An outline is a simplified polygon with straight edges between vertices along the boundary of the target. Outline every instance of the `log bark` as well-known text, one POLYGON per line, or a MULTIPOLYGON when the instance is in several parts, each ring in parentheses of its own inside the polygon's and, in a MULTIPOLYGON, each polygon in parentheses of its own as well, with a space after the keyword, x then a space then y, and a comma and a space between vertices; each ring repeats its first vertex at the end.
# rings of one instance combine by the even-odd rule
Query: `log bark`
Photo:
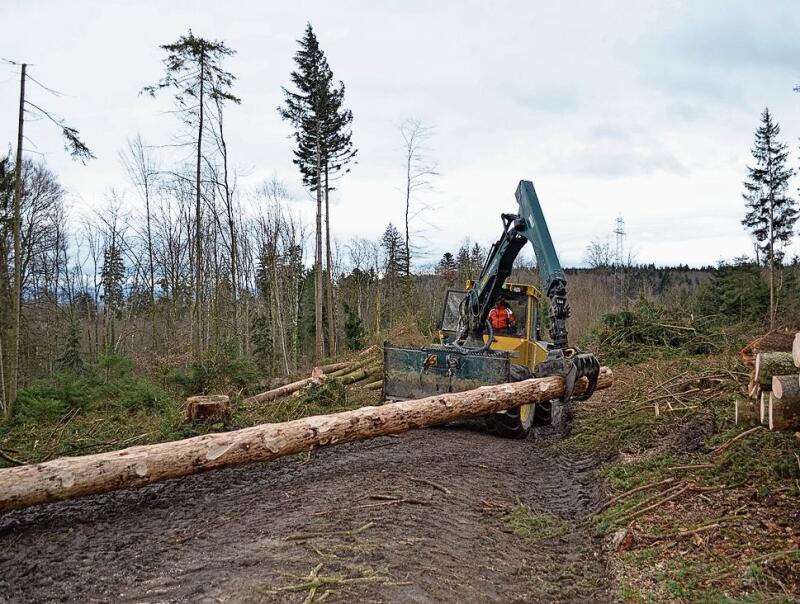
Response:
POLYGON ((786 375, 784 376, 773 376, 772 383, 772 392, 775 398, 787 403, 800 402, 800 376, 796 375, 786 375))
POLYGON ((272 390, 254 395, 245 399, 244 402, 249 404, 256 403, 261 403, 271 401, 288 395, 298 391, 304 386, 311 383, 320 383, 324 375, 319 367, 315 367, 311 377, 300 380, 272 390))
POLYGON ((377 363, 381 363, 382 359, 374 355, 359 359, 358 359, 350 363, 344 368, 336 371, 329 374, 328 377, 332 377, 337 378, 345 376, 367 366, 373 365, 377 363))
POLYGON ((800 368, 800 331, 795 336, 793 343, 792 352, 793 361, 796 367, 800 368))
POLYGON ((373 366, 366 367, 338 378, 341 383, 345 385, 351 384, 357 382, 379 375, 382 370, 382 365, 371 365, 373 366))
POLYGON ((759 417, 761 425, 767 425, 769 421, 769 401, 771 393, 768 391, 762 391, 759 396, 759 417))
POLYGON ((228 396, 224 395, 207 395, 205 396, 195 396, 187 398, 186 413, 186 417, 188 421, 201 421, 214 423, 230 421, 232 412, 230 400, 228 396))
POLYGON ((362 388, 370 390, 380 390, 383 386, 383 381, 384 380, 380 379, 379 380, 366 383, 362 386, 362 388))
POLYGON ((754 401, 747 399, 736 400, 735 407, 735 421, 736 425, 753 426, 760 424, 760 411, 759 406, 754 401))
POLYGON ((770 430, 791 430, 800 429, 800 403, 783 401, 772 395, 769 402, 769 406, 768 421, 770 430))
POLYGON ((347 361, 344 361, 320 366, 316 368, 326 374, 334 372, 348 367, 351 364, 347 361))
POLYGON ((766 352, 757 354, 755 369, 755 377, 757 382, 763 386, 770 387, 774 375, 787 375, 793 373, 795 368, 792 353, 786 352, 766 352))
MULTIPOLYGON (((278 424, 266 424, 229 432, 208 434, 179 441, 133 447, 123 450, 78 457, 62 458, 38 464, 0 470, 0 512, 92 494, 139 486, 219 468, 272 460, 322 446, 352 442, 442 424, 463 418, 476 417, 533 403, 559 399, 564 393, 564 380, 560 377, 548 377, 479 388, 463 392, 446 394, 327 415, 315 416, 278 424)), ((607 368, 602 368, 598 382, 598 389, 611 387, 614 374, 607 368)), ((581 378, 575 385, 575 395, 581 394, 587 386, 587 378, 581 378)))

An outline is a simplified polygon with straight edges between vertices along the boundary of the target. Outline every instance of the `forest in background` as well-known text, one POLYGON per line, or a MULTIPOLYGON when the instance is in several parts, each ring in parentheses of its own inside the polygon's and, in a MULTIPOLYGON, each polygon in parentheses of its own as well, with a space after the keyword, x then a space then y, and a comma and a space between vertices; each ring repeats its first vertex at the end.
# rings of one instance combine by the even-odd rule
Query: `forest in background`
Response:
MULTIPOLYGON (((174 96, 177 136, 191 153, 178 163, 139 136, 127 142, 119 156, 137 200, 132 204, 112 189, 104 209, 88 216, 69 213, 60 181, 42 160, 10 154, 0 161, 0 307, 3 410, 11 415, 15 399, 34 400, 24 392, 45 382, 89 374, 107 380, 120 366, 156 385, 186 395, 218 390, 241 392, 307 369, 319 361, 395 337, 415 342, 429 341, 435 336, 446 288, 460 288, 479 274, 490 243, 468 241, 430 266, 420 264, 414 222, 425 209, 424 194, 436 180, 437 166, 425 149, 432 129, 414 118, 404 121, 397 134, 403 148, 405 224, 388 224, 380 239, 355 238, 340 244, 330 231, 330 194, 347 174, 358 152, 351 140, 353 115, 344 105, 345 85, 335 79, 310 24, 301 40, 280 114, 292 128, 293 154, 304 185, 316 197, 316 224, 307 224, 293 211, 286 185, 275 177, 251 191, 240 188, 224 129, 226 107, 241 102, 233 93, 235 77, 223 69, 224 59, 235 52, 222 42, 187 35, 164 47, 164 76, 142 92, 174 96)), ((782 246, 791 240, 797 211, 787 192, 791 171, 777 124, 766 109, 756 136, 745 188, 745 226, 754 236, 755 259, 745 256, 712 268, 642 266, 599 239, 587 245, 586 268, 567 269, 572 316, 569 325, 573 342, 593 348, 613 341, 616 353, 627 340, 669 347, 676 336, 737 324, 774 327, 800 324, 800 264, 781 255, 782 246)), ((75 130, 24 97, 25 72, 20 115, 45 115, 63 132, 67 149, 80 161, 91 162, 92 155, 75 130)), ((540 285, 533 261, 520 260, 510 280, 540 285)), ((71 407, 64 390, 49 399, 55 413, 71 407)), ((154 396, 144 387, 144 400, 154 396)))

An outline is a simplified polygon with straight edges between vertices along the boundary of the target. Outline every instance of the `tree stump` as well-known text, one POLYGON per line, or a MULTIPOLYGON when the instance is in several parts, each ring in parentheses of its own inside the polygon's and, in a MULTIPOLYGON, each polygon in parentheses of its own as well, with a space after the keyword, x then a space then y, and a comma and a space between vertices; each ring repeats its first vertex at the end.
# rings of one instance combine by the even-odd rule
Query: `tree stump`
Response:
POLYGON ((232 413, 232 409, 229 397, 225 395, 206 395, 202 396, 187 397, 186 416, 187 420, 195 422, 217 423, 230 421, 232 413))

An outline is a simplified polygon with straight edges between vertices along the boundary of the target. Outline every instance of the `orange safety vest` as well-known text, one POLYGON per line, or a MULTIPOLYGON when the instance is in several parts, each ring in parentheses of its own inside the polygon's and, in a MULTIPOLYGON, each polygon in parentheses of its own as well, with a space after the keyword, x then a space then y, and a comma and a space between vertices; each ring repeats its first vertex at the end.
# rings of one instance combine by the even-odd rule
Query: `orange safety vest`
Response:
POLYGON ((511 323, 512 313, 509 309, 505 308, 499 309, 495 307, 488 313, 488 319, 493 329, 507 329, 511 323))

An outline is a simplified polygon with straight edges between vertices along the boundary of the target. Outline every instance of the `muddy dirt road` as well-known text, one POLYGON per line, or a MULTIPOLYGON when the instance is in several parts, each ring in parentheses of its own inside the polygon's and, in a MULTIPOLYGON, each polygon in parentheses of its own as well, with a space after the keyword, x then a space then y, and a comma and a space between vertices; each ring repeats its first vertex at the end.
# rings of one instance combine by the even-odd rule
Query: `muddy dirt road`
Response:
POLYGON ((607 601, 614 598, 602 546, 581 524, 602 497, 596 474, 600 460, 556 453, 545 438, 513 442, 464 428, 428 429, 314 452, 309 459, 297 456, 266 464, 235 468, 150 486, 0 515, 0 602, 302 602, 311 595, 315 602, 440 602, 607 601), (563 521, 561 535, 533 542, 514 535, 502 518, 518 503, 549 511, 563 521))

